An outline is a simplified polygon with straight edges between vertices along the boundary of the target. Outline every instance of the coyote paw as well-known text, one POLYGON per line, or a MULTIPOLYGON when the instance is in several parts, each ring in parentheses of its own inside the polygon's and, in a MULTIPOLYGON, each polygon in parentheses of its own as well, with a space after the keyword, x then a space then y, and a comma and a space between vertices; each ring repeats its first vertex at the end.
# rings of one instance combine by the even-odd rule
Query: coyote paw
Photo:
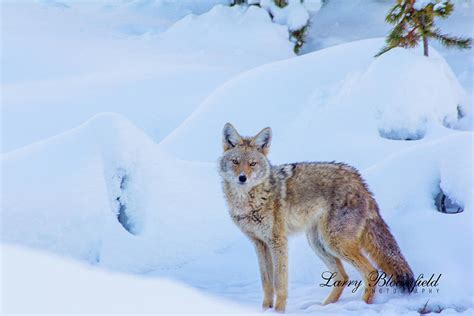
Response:
POLYGON ((263 303, 262 304, 262 308, 264 311, 268 309, 273 307, 273 298, 268 298, 270 299, 264 299, 263 303))
POLYGON ((279 313, 284 313, 285 311, 286 306, 286 302, 281 300, 277 300, 275 307, 275 311, 279 313))
POLYGON ((322 303, 321 305, 323 306, 334 303, 338 300, 336 299, 335 299, 332 297, 327 297, 322 303))
POLYGON ((363 299, 367 304, 371 304, 373 303, 374 295, 372 291, 373 290, 368 290, 370 291, 366 291, 363 297, 363 299))

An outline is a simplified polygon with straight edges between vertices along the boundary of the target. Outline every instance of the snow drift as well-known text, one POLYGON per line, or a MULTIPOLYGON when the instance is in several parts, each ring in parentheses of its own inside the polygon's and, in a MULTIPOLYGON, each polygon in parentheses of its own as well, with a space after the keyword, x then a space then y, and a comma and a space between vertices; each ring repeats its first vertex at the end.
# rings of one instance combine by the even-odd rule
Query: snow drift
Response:
POLYGON ((2 245, 1 250, 4 259, 2 263, 4 269, 9 272, 2 279, 2 285, 9 288, 2 294, 2 311, 6 313, 59 313, 63 314, 72 312, 87 313, 177 313, 223 313, 238 312, 247 314, 252 311, 231 302, 215 298, 182 284, 166 279, 152 279, 123 274, 113 273, 54 256, 49 256, 39 252, 10 246, 2 245))
MULTIPOLYGON (((226 212, 216 168, 213 164, 180 161, 166 155, 142 133, 121 117, 113 114, 102 114, 76 129, 33 146, 4 155, 2 163, 6 171, 4 180, 11 185, 4 189, 3 222, 12 224, 2 226, 2 241, 46 250, 88 261, 104 268, 176 279, 214 294, 253 305, 258 304, 259 296, 253 294, 259 287, 256 259, 250 244, 233 225, 226 212), (116 196, 128 196, 124 200, 132 223, 139 223, 134 235, 127 231, 118 220, 116 196), (128 175, 130 184, 125 192, 120 192, 119 176, 128 175), (31 192, 25 200, 25 192, 31 192)), ((404 254, 416 273, 443 273, 440 294, 430 296, 430 306, 448 308, 468 308, 470 295, 458 284, 470 273, 472 228, 472 157, 460 155, 472 144, 472 133, 464 132, 410 147, 362 171, 381 206, 382 214, 396 237, 404 254), (451 215, 438 213, 432 200, 440 187, 466 209, 462 214, 451 215), (439 253, 427 251, 420 257, 420 249, 432 249, 434 242, 445 255, 439 262, 439 253), (439 234, 433 236, 419 226, 425 225, 439 234), (447 154, 435 155, 445 149, 447 154)), ((289 312, 301 310, 343 313, 348 309, 365 311, 366 307, 355 293, 345 292, 342 303, 323 308, 312 302, 327 295, 326 289, 318 286, 324 266, 310 250, 302 236, 290 240, 290 268, 291 292, 298 293, 290 302, 289 312)), ((416 310, 426 302, 426 296, 420 293, 409 297, 393 294, 378 295, 374 309, 396 312, 416 310)), ((347 267, 351 278, 359 277, 353 268, 347 267)), ((104 310, 113 311, 104 303, 104 310)), ((79 311, 72 307, 67 311, 79 311)))
MULTIPOLYGON (((465 275, 471 275, 472 202, 472 157, 464 154, 472 145, 472 133, 451 130, 435 120, 425 138, 414 142, 391 141, 381 137, 377 129, 377 119, 370 106, 350 110, 352 87, 363 80, 366 68, 373 62, 370 56, 345 62, 348 72, 343 69, 326 73, 324 60, 338 55, 339 48, 335 47, 301 58, 267 65, 242 75, 221 87, 166 141, 158 145, 126 119, 116 114, 101 114, 75 129, 28 147, 2 155, 4 179, 9 185, 4 190, 3 221, 10 224, 2 229, 2 241, 51 251, 87 261, 109 269, 173 278, 220 296, 251 304, 258 304, 258 271, 252 247, 228 218, 214 162, 196 162, 196 160, 216 160, 219 154, 221 121, 231 118, 244 135, 247 128, 265 121, 274 128, 275 137, 270 156, 273 161, 294 161, 296 156, 314 160, 330 157, 357 164, 381 206, 382 214, 391 228, 415 273, 442 273, 444 277, 438 292, 430 296, 430 306, 467 310, 471 294, 459 286, 465 275), (456 215, 440 214, 434 206, 434 197, 441 189, 466 210, 456 215), (284 83, 275 71, 287 78, 305 70, 306 78, 282 91, 284 83), (439 253, 427 251, 420 257, 420 249, 432 249, 434 243, 447 255, 438 264, 439 253), (250 108, 252 99, 261 104, 260 108, 250 108), (290 101, 292 95, 295 107, 281 107, 290 101), (426 232, 431 231, 442 232, 434 237, 426 232), (126 213, 126 220, 120 219, 121 211, 126 213), (190 161, 179 160, 175 156, 195 160, 190 161), (273 90, 266 83, 271 77, 273 90), (310 77, 314 70, 321 76, 310 77), (261 82, 260 87, 252 87, 255 82, 261 82), (431 230, 418 228, 426 224, 431 230), (278 112, 271 110, 280 104, 278 112)), ((341 304, 323 307, 311 302, 326 295, 325 289, 317 286, 325 267, 310 250, 302 236, 290 242, 290 267, 291 289, 299 296, 289 301, 289 311, 305 310, 344 313, 347 309, 365 311, 366 307, 355 294, 345 293, 341 304)), ((394 294, 378 295, 374 309, 394 312, 417 311, 426 301, 426 295, 420 293, 407 298, 394 294)), ((369 45, 378 46, 379 40, 343 45, 345 53, 350 48, 355 56, 369 45)), ((359 275, 349 266, 348 271, 353 279, 359 275)))
MULTIPOLYGON (((416 274, 443 274, 437 292, 403 296, 393 293, 377 293, 375 304, 369 307, 360 300, 361 293, 346 290, 340 302, 326 306, 319 305, 330 289, 319 286, 325 266, 312 252, 302 236, 290 240, 290 293, 288 309, 289 313, 384 314, 418 313, 428 300, 427 309, 445 313, 472 312, 473 289, 465 281, 472 275, 473 147, 472 132, 457 131, 458 106, 464 106, 464 92, 444 60, 434 53, 430 59, 421 59, 411 51, 395 50, 375 60, 373 56, 383 44, 382 38, 351 42, 295 58, 284 26, 274 24, 262 9, 217 7, 204 15, 187 17, 165 30, 133 31, 133 26, 118 30, 116 23, 102 29, 96 15, 69 1, 66 8, 5 4, 6 44, 6 77, 2 79, 2 110, 7 151, 41 139, 34 144, 2 154, 2 233, 3 270, 9 291, 1 294, 8 299, 7 312, 90 312, 191 311, 185 303, 193 302, 193 311, 240 311, 241 305, 260 306, 260 277, 253 248, 228 218, 215 163, 221 152, 221 128, 230 120, 244 136, 271 125, 275 134, 269 157, 275 163, 306 160, 337 160, 352 164, 360 170, 380 204, 381 212, 416 274), (433 201, 440 190, 465 209, 461 214, 443 214, 437 211, 433 201), (19 249, 21 245, 96 265, 93 269, 19 249), (196 292, 195 288, 239 304, 236 308, 196 292), (77 292, 63 293, 64 279, 77 286, 77 292), (110 270, 142 275, 143 279, 121 275, 109 275, 110 270), (42 26, 18 23, 41 16, 42 26), (73 64, 68 56, 76 56, 78 47, 87 47, 73 64), (185 304, 165 295, 183 295, 185 304), (14 30, 29 35, 24 43, 14 30), (58 296, 57 305, 51 305, 48 296, 58 296), (77 305, 82 294, 90 305, 77 305), (57 42, 71 44, 52 51, 57 42), (163 299, 160 309, 154 299, 161 294, 163 299), (27 60, 45 60, 41 63, 28 64, 27 60), (259 37, 247 32, 256 27, 259 37), (89 278, 96 288, 82 282, 89 278), (185 283, 194 290, 175 283, 185 283)), ((141 6, 165 6, 166 1, 134 1, 123 4, 139 12, 141 6)), ((351 279, 359 279, 357 272, 346 264, 351 279)), ((116 12, 116 7, 103 7, 104 12, 116 12)))
MULTIPOLYGON (((287 32, 283 26, 273 23, 264 9, 218 6, 200 16, 190 15, 174 24, 167 21, 160 31, 123 35, 122 30, 130 21, 122 17, 124 4, 105 8, 100 3, 70 2, 71 9, 59 10, 50 6, 42 7, 23 1, 6 3, 2 7, 5 16, 2 21, 4 48, 2 52, 5 62, 2 69, 2 132, 9 135, 2 143, 2 152, 10 151, 65 131, 78 125, 99 112, 115 112, 125 116, 157 141, 161 140, 192 112, 199 103, 220 84, 246 69, 265 63, 294 56, 287 32), (23 21, 39 21, 30 24, 23 21)), ((158 13, 180 5, 178 1, 173 5, 156 4, 156 20, 163 22, 158 13)))
POLYGON ((77 128, 32 146, 5 154, 2 158, 3 180, 9 184, 3 191, 4 196, 2 218, 5 223, 17 223, 17 225, 6 225, 2 232, 2 239, 7 242, 23 244, 44 249, 94 263, 98 263, 120 270, 143 272, 184 262, 202 252, 203 248, 188 249, 187 242, 206 245, 215 250, 225 245, 226 228, 232 224, 221 225, 219 229, 207 233, 207 216, 225 222, 224 202, 217 198, 210 203, 208 197, 219 192, 219 181, 212 165, 203 165, 177 161, 164 155, 148 137, 124 118, 116 114, 100 114, 77 128), (196 191, 194 177, 208 185, 196 191), (30 192, 27 199, 23 199, 25 192, 30 192), (195 205, 190 208, 189 201, 194 201, 195 205), (191 226, 196 229, 189 232, 191 226))
POLYGON ((283 59, 293 55, 292 45, 288 39, 288 33, 284 27, 273 23, 266 11, 256 6, 236 6, 232 7, 219 5, 202 15, 189 15, 180 20, 168 29, 161 37, 172 46, 173 51, 177 49, 186 51, 193 50, 197 51, 202 55, 206 54, 212 56, 216 54, 229 55, 233 58, 259 60, 260 64, 266 60, 274 60, 283 59))
POLYGON ((427 58, 409 50, 399 48, 373 60, 349 98, 353 98, 353 106, 358 107, 362 104, 367 104, 377 120, 377 126, 381 136, 392 139, 419 139, 424 137, 429 124, 442 124, 449 127, 456 126, 460 113, 468 104, 467 97, 450 68, 441 56, 434 51, 431 58, 427 58))
POLYGON ((429 131, 444 135, 454 132, 444 127, 456 125, 458 109, 466 100, 463 90, 442 58, 434 53, 436 57, 428 59, 417 56, 414 52, 398 49, 375 59, 369 52, 374 51, 383 43, 381 39, 371 39, 335 46, 296 58, 270 64, 253 69, 227 82, 212 93, 188 119, 161 143, 172 154, 182 158, 209 161, 215 160, 215 153, 220 150, 220 139, 215 135, 220 135, 222 127, 229 120, 244 134, 250 134, 265 126, 271 126, 275 132, 272 152, 277 162, 292 160, 343 160, 363 169, 390 153, 413 144, 386 142, 382 138, 403 139, 407 138, 420 139, 429 131), (191 140, 197 143, 197 139, 215 139, 206 146, 192 147, 181 145, 191 140), (347 155, 347 150, 357 150, 361 153, 369 149, 370 155, 361 154, 347 155), (403 76, 396 75, 402 69, 403 76), (208 117, 215 118, 209 122, 208 117))

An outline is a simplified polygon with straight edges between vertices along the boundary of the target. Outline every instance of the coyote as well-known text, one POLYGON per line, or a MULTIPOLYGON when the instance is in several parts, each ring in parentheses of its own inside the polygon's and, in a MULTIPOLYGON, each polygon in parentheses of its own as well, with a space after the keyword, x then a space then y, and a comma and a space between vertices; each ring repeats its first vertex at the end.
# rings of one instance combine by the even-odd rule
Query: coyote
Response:
MULTIPOLYGON (((262 305, 263 309, 272 308, 276 294, 275 311, 284 312, 286 306, 288 279, 288 252, 287 237, 294 233, 305 231, 310 246, 326 265, 331 272, 335 272, 335 279, 346 284, 349 279, 344 269, 341 259, 347 261, 356 268, 362 276, 366 289, 362 298, 368 305, 372 302, 376 284, 371 284, 370 274, 377 271, 367 257, 366 253, 402 290, 409 290, 415 282, 413 272, 401 253, 399 248, 387 225, 381 217, 375 200, 361 176, 356 169, 343 163, 325 162, 312 162, 294 163, 272 166, 267 158, 272 136, 270 127, 265 128, 253 137, 242 137, 231 124, 227 123, 223 130, 223 154, 219 162, 219 169, 231 218, 240 229, 254 244, 258 259, 264 296, 262 305)), ((322 305, 336 302, 342 294, 344 286, 334 287, 322 305)))

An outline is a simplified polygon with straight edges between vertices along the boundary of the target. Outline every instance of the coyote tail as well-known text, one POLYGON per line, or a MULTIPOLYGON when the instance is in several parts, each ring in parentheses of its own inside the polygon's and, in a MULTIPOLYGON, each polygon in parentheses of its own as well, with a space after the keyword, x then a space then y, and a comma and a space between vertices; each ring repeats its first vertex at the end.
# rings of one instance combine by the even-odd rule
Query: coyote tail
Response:
POLYGON ((383 272, 390 276, 391 275, 396 284, 402 291, 411 293, 415 286, 415 280, 414 275, 409 265, 403 256, 396 241, 390 231, 388 226, 380 216, 377 216, 378 218, 367 220, 366 232, 363 238, 363 248, 369 255, 383 272))

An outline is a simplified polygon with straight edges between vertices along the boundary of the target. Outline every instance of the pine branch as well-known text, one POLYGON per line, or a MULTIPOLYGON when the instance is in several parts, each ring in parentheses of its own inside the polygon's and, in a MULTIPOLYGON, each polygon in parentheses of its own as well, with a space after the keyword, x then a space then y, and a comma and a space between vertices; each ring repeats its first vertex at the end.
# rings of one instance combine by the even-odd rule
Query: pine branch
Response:
MULTIPOLYGON (((433 11, 435 15, 440 17, 444 19, 445 18, 446 18, 451 14, 454 9, 454 5, 451 2, 447 1, 444 6, 439 9, 433 11)), ((433 10, 435 7, 434 5, 433 10)))
POLYGON ((387 37, 386 39, 386 43, 390 46, 397 46, 403 38, 403 34, 405 30, 406 26, 404 22, 402 21, 394 27, 387 37))
POLYGON ((397 4, 391 8, 387 15, 385 19, 386 22, 390 24, 395 24, 401 19, 403 11, 402 8, 403 7, 399 4, 397 4))
POLYGON ((423 40, 424 53, 428 57, 428 40, 432 38, 440 41, 443 46, 450 47, 456 47, 462 49, 472 48, 472 39, 468 37, 457 37, 442 33, 435 25, 435 18, 447 18, 452 12, 454 8, 453 0, 430 1, 422 8, 418 10, 414 8, 415 0, 396 0, 396 2, 386 15, 385 21, 390 24, 395 25, 385 39, 386 45, 374 56, 377 57, 396 47, 402 47, 407 48, 417 46, 422 38, 423 40))
POLYGON ((467 37, 462 37, 450 36, 447 34, 442 34, 440 30, 436 28, 436 30, 430 32, 429 35, 430 36, 440 41, 442 45, 449 48, 450 47, 455 47, 463 49, 467 49, 471 48, 472 44, 472 39, 467 37))
POLYGON ((374 54, 374 57, 378 57, 383 54, 396 47, 395 45, 395 47, 391 46, 387 46, 383 47, 375 56, 374 54))

